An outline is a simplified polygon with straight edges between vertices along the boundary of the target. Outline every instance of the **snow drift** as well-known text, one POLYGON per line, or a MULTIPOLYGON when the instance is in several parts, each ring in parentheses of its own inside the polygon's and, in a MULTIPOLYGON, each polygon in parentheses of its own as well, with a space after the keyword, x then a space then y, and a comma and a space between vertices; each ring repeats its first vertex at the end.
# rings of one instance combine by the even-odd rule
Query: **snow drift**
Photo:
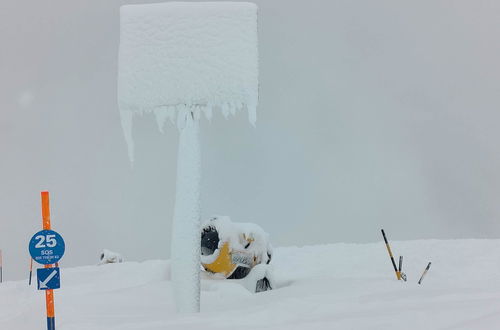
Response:
MULTIPOLYGON (((233 280, 202 280, 202 313, 194 315, 176 315, 172 298, 172 283, 169 278, 169 261, 129 262, 99 266, 90 266, 61 270, 61 289, 55 292, 56 316, 59 330, 156 330, 173 329, 194 330, 249 329, 288 330, 317 329, 387 330, 391 329, 426 330, 486 330, 497 329, 500 322, 500 264, 497 259, 500 254, 500 240, 423 240, 405 242, 391 241, 395 255, 404 255, 408 282, 397 281, 383 242, 368 244, 337 244, 316 246, 279 248, 274 249, 275 278, 279 287, 275 290, 253 294, 233 280), (434 263, 421 286, 416 283, 428 260, 434 263)), ((0 329, 19 330, 45 329, 44 294, 27 285, 27 279, 19 282, 5 282, 0 285, 0 329)))

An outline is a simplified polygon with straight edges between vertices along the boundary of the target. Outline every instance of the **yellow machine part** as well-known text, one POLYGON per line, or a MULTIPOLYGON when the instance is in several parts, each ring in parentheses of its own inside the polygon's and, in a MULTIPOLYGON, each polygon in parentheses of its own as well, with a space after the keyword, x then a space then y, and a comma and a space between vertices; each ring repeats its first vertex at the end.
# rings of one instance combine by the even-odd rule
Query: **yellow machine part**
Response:
POLYGON ((219 255, 216 260, 212 263, 208 264, 203 264, 204 268, 209 271, 215 273, 223 274, 226 278, 230 276, 234 271, 237 267, 237 265, 233 264, 229 244, 227 241, 220 250, 219 255))

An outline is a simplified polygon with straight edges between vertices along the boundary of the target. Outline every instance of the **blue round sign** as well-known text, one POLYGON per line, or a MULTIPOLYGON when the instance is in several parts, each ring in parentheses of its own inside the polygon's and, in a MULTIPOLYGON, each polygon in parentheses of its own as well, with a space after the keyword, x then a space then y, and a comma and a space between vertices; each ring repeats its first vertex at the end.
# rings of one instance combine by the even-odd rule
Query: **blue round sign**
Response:
POLYGON ((65 250, 65 243, 62 237, 57 232, 50 230, 43 230, 36 233, 31 239, 29 243, 29 251, 32 258, 37 262, 44 265, 57 263, 61 259, 64 254, 65 250))

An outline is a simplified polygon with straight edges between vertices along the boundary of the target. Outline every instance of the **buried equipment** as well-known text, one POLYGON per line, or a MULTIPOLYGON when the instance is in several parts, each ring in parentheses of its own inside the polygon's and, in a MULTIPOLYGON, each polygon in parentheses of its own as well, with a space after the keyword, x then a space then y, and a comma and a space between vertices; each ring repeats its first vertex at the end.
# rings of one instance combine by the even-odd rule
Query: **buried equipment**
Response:
POLYGON ((243 285, 251 291, 256 292, 267 291, 273 289, 273 284, 270 275, 270 267, 267 265, 271 262, 272 249, 268 241, 267 236, 260 227, 254 224, 248 224, 232 223, 228 217, 214 217, 201 228, 201 264, 206 273, 210 276, 221 277, 234 280, 241 280, 243 285))

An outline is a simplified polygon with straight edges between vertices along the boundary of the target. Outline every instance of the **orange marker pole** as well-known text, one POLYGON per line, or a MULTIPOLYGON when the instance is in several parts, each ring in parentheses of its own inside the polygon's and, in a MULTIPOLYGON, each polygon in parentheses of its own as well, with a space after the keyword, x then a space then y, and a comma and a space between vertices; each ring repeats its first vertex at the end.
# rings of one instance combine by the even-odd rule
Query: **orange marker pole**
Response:
MULTIPOLYGON (((55 316, 54 301, 54 297, 53 290, 46 290, 46 300, 47 322, 47 330, 55 330, 55 316)), ((49 193, 48 191, 42 191, 41 194, 42 208, 42 212, 43 230, 51 230, 50 216, 49 193)), ((52 268, 52 265, 45 265, 45 268, 52 268)))

